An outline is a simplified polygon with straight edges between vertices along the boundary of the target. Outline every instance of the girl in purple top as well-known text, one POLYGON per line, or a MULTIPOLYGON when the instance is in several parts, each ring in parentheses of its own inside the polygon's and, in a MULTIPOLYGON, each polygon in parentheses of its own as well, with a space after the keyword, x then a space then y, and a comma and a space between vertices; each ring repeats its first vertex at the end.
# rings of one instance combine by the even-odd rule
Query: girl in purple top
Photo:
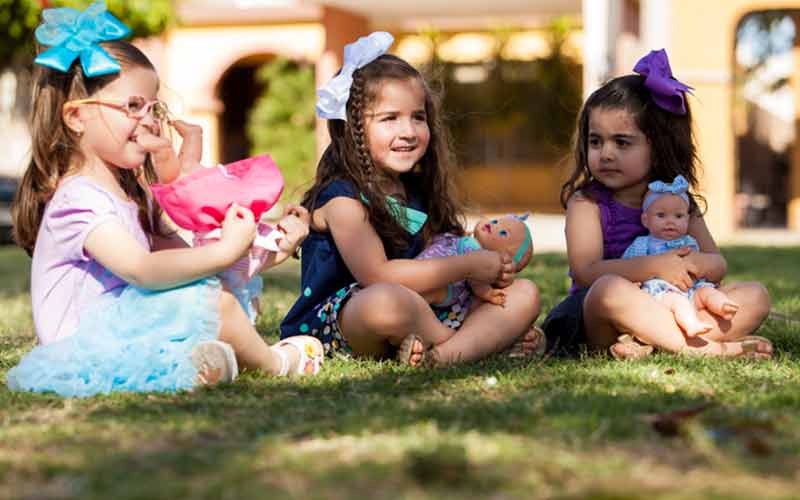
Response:
MULTIPOLYGON (((227 212, 220 241, 201 247, 188 249, 182 240, 162 226, 161 212, 149 196, 148 184, 156 180, 156 167, 150 162, 150 153, 158 152, 164 160, 166 138, 160 134, 169 123, 190 142, 198 138, 185 123, 164 121, 166 108, 157 98, 159 81, 152 63, 135 46, 118 40, 130 31, 97 2, 81 13, 69 8, 45 10, 45 23, 35 31, 40 44, 56 46, 38 55, 33 93, 32 160, 22 180, 14 206, 15 240, 32 255, 31 278, 32 309, 39 345, 6 374, 10 389, 80 396, 120 391, 172 391, 234 379, 241 364, 275 375, 291 373, 316 373, 322 360, 322 346, 315 338, 303 337, 268 347, 253 327, 235 297, 213 276, 231 265, 250 249, 256 231, 251 211, 234 206, 227 212)), ((307 232, 307 226, 287 234, 277 262, 292 254, 307 232)), ((170 148, 169 162, 178 161, 170 148)))
POLYGON ((697 155, 692 133, 691 113, 685 95, 689 88, 673 78, 665 51, 652 52, 637 63, 634 74, 613 79, 591 95, 580 113, 574 153, 576 166, 572 176, 562 188, 561 199, 567 211, 566 230, 569 265, 573 283, 569 296, 552 310, 543 324, 551 350, 575 354, 583 346, 593 349, 610 349, 614 357, 633 358, 651 351, 653 346, 668 351, 710 356, 746 356, 760 359, 771 358, 772 345, 766 338, 749 335, 757 329, 768 314, 770 302, 767 290, 760 283, 735 283, 720 287, 732 300, 742 305, 733 319, 725 320, 704 310, 697 311, 702 320, 714 326, 703 336, 690 337, 683 332, 668 309, 639 287, 637 283, 658 277, 686 291, 697 278, 719 283, 726 271, 726 263, 709 232, 692 194, 689 233, 699 244, 700 252, 680 248, 660 255, 621 260, 623 253, 635 238, 648 233, 641 221, 641 207, 649 182, 670 181, 678 175, 684 176, 693 190, 697 187, 697 155))

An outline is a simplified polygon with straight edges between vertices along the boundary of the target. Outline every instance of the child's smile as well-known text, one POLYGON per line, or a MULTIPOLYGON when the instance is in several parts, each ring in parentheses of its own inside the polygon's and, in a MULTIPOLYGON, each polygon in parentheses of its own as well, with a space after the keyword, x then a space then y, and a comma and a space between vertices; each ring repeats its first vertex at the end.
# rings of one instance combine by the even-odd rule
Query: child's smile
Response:
POLYGON ((415 78, 405 80, 385 80, 380 83, 376 98, 368 113, 365 113, 366 135, 370 154, 376 167, 394 176, 410 171, 424 155, 430 139, 430 135, 425 108, 425 94, 421 84, 415 78))

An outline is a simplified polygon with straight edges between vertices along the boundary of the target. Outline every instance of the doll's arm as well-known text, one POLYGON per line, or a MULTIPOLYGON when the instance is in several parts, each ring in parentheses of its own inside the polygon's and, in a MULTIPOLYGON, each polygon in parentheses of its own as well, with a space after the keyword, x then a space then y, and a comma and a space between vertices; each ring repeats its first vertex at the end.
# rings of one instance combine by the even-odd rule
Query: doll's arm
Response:
POLYGON ((176 180, 181 176, 190 173, 200 167, 200 162, 202 155, 202 126, 188 123, 181 120, 169 121, 168 126, 172 126, 178 133, 182 140, 181 146, 177 156, 168 137, 151 134, 144 134, 137 136, 137 143, 144 149, 150 153, 159 183, 168 184, 176 180))

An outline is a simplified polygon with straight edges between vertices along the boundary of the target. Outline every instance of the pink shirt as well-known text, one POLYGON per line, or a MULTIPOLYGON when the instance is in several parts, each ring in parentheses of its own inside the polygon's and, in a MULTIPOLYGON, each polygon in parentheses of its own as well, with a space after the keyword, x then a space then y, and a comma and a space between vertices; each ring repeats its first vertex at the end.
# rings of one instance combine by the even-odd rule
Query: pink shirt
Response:
POLYGON ((64 181, 46 205, 33 254, 31 273, 31 290, 33 317, 37 336, 41 344, 48 344, 72 335, 77 329, 81 313, 88 308, 119 295, 127 283, 113 274, 84 251, 84 243, 90 232, 101 224, 113 221, 128 229, 143 248, 150 249, 148 239, 138 221, 138 207, 135 202, 122 200, 85 177, 77 176, 64 181))

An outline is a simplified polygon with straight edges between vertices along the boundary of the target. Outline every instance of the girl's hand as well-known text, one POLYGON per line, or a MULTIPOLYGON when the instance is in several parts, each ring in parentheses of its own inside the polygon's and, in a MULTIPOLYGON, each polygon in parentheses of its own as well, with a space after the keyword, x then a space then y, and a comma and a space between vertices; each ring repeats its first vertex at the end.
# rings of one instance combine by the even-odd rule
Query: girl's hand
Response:
POLYGON ((248 251, 256 235, 256 225, 253 214, 249 209, 233 204, 228 210, 222 225, 220 243, 224 244, 229 250, 234 261, 248 251))
POLYGON ((304 207, 300 205, 287 204, 284 210, 284 216, 288 216, 292 215, 298 218, 307 225, 309 225, 311 220, 309 211, 304 207))
POLYGON ((159 182, 167 184, 174 181, 181 175, 188 174, 200 167, 200 162, 202 155, 202 127, 178 119, 168 122, 178 133, 183 140, 177 156, 168 137, 147 133, 142 133, 136 137, 137 143, 151 155, 159 182))
POLYGON ((515 274, 513 260, 508 252, 504 252, 500 253, 486 250, 481 250, 468 254, 475 259, 475 264, 472 268, 472 272, 468 275, 468 279, 479 282, 492 283, 498 288, 504 288, 510 286, 514 279, 515 274))
POLYGON ((687 247, 678 249, 667 252, 658 256, 658 263, 657 267, 658 271, 657 277, 662 279, 674 285, 683 291, 687 291, 692 285, 694 281, 692 274, 697 271, 696 266, 690 261, 683 258, 692 251, 687 247))
POLYGON ((704 278, 710 281, 720 281, 724 276, 726 269, 726 264, 724 259, 721 254, 712 252, 709 253, 703 252, 692 251, 682 258, 687 264, 690 273, 696 279, 704 278))
MULTIPOLYGON (((283 218, 278 225, 278 230, 285 234, 286 236, 277 241, 278 247, 281 251, 291 255, 294 254, 299 246, 309 234, 309 226, 307 221, 296 215, 290 214, 283 218)), ((302 208, 307 220, 308 218, 308 212, 302 208)))

